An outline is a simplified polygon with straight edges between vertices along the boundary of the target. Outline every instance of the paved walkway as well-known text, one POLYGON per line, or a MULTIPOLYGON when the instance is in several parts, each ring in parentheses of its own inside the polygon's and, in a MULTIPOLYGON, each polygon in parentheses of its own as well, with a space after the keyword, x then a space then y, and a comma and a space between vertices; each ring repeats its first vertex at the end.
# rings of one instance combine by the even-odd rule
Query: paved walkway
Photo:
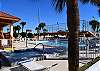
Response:
MULTIPOLYGON (((68 60, 45 60, 43 61, 36 61, 36 63, 40 64, 46 67, 48 67, 54 64, 58 64, 55 66, 50 68, 50 71, 68 71, 68 60)), ((10 67, 2 68, 0 71, 24 71, 26 70, 22 70, 24 69, 19 66, 18 67, 14 66, 16 67, 10 67)), ((79 63, 80 67, 81 66, 85 64, 79 63)), ((33 65, 34 65, 34 64, 33 63, 33 65)))

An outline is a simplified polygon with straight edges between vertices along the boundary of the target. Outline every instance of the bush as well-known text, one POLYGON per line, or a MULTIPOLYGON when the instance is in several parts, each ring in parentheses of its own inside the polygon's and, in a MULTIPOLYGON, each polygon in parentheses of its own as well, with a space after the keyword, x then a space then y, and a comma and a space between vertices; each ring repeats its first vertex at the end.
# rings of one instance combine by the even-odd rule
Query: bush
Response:
POLYGON ((33 34, 32 33, 28 33, 27 36, 28 38, 32 38, 33 36, 33 34))
POLYGON ((13 33, 13 35, 16 39, 18 37, 18 33, 13 33))
POLYGON ((23 32, 19 34, 23 37, 21 38, 24 38, 26 37, 26 32, 23 32))
POLYGON ((79 71, 84 71, 88 68, 94 64, 98 61, 100 60, 100 56, 97 57, 91 61, 81 67, 80 67, 79 71))

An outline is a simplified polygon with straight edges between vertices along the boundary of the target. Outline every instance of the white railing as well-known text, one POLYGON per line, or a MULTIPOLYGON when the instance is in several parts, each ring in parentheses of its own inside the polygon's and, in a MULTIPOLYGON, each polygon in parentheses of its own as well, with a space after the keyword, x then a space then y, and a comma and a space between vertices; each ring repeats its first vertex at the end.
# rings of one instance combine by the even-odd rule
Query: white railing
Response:
POLYGON ((90 39, 86 37, 85 38, 85 34, 84 36, 83 39, 84 37, 83 42, 85 39, 86 46, 78 52, 81 52, 79 54, 81 58, 97 58, 95 57, 100 56, 100 38, 97 36, 95 36, 97 35, 91 32, 90 33, 94 36, 90 38, 92 39, 90 39), (99 41, 99 42, 98 43, 98 41, 99 41))

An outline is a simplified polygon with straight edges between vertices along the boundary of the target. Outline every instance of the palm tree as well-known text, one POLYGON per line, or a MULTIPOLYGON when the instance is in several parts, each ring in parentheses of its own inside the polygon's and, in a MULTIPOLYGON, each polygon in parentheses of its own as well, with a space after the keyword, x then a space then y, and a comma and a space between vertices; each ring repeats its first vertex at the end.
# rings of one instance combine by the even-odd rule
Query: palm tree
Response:
POLYGON ((20 25, 17 25, 18 35, 20 30, 21 29, 20 25))
POLYGON ((43 33, 47 33, 48 31, 45 27, 43 30, 43 33))
POLYGON ((95 20, 91 20, 89 23, 92 27, 92 29, 96 32, 98 32, 100 23, 99 22, 95 20))
POLYGON ((40 32, 40 31, 39 27, 37 27, 35 29, 37 32, 38 35, 40 32))
POLYGON ((46 25, 45 23, 41 22, 38 26, 40 29, 40 30, 44 31, 43 30, 46 25))
POLYGON ((41 28, 37 27, 34 29, 37 31, 38 41, 39 39, 40 29, 41 28))
POLYGON ((99 18, 100 16, 100 9, 98 10, 99 14, 99 18))
MULTIPOLYGON (((69 70, 70 71, 79 71, 79 44, 78 39, 79 41, 78 36, 78 34, 80 30, 79 31, 80 27, 80 22, 79 11, 78 4, 78 0, 53 0, 53 3, 55 7, 58 12, 61 12, 64 8, 66 5, 67 15, 67 24, 69 33, 68 34, 68 60, 69 68, 68 66, 69 70)), ((98 0, 83 0, 82 0, 80 1, 84 4, 85 3, 91 2, 89 3, 96 4, 96 2, 94 2, 98 0)))
POLYGON ((22 25, 22 31, 23 33, 23 29, 26 24, 26 22, 21 22, 20 25, 22 25))
POLYGON ((97 32, 99 32, 100 28, 100 21, 98 25, 97 23, 97 32))
POLYGON ((97 5, 99 7, 98 11, 99 15, 100 18, 100 1, 97 5))
POLYGON ((44 34, 43 40, 45 37, 45 33, 49 32, 48 31, 45 27, 43 30, 43 36, 44 34))
POLYGON ((17 30, 17 26, 13 26, 13 30, 15 34, 17 30))
POLYGON ((80 1, 84 4, 91 2, 89 3, 96 5, 98 8, 99 6, 98 12, 100 17, 100 1, 98 0, 82 0, 80 1))

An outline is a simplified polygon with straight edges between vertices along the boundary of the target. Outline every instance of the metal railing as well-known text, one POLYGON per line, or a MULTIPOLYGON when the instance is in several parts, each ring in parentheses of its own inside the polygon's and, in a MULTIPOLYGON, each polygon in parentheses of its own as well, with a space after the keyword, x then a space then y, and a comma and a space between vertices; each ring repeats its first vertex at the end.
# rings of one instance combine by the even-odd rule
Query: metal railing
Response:
POLYGON ((85 46, 81 49, 79 50, 80 54, 79 52, 80 58, 88 58, 93 59, 97 57, 98 56, 100 56, 100 38, 98 37, 93 36, 95 37, 86 38, 85 36, 83 37, 84 39, 80 42, 84 41, 86 43, 83 43, 87 46, 85 46))
MULTIPOLYGON (((14 49, 27 49, 31 47, 32 48, 33 47, 33 48, 37 48, 39 45, 42 45, 43 46, 40 51, 43 56, 43 58, 42 58, 44 60, 45 56, 44 55, 45 55, 44 53, 45 53, 45 51, 49 53, 49 52, 52 52, 52 55, 54 54, 54 52, 56 53, 55 49, 56 50, 56 48, 48 48, 48 49, 44 49, 45 48, 45 45, 42 43, 35 44, 35 46, 33 46, 34 45, 34 42, 33 41, 30 42, 30 41, 28 41, 28 47, 25 46, 25 41, 15 41, 15 40, 9 44, 9 43, 7 45, 3 45, 2 47, 5 47, 6 48, 6 47, 11 47, 11 45, 10 44, 12 44, 12 46, 16 47, 16 48, 14 48, 14 49), (51 51, 51 50, 54 50, 54 52, 51 51), (42 51, 42 49, 44 50, 42 51), (30 44, 30 43, 32 43, 30 44), (16 45, 16 46, 15 46, 16 45), (50 49, 50 50, 49 49, 50 49), (49 50, 49 51, 48 51, 49 50)), ((90 48, 91 47, 90 42, 91 42, 91 39, 97 38, 96 37, 91 37, 91 39, 88 40, 87 42, 85 41, 86 42, 86 46, 84 48, 81 49, 81 48, 79 52, 81 53, 79 55, 80 55, 80 58, 92 58, 92 59, 98 56, 100 56, 100 42, 98 43, 95 42, 95 40, 93 40, 95 42, 96 45, 95 46, 92 46, 93 48, 90 48)), ((0 39, 0 43, 2 42, 2 40, 5 40, 7 41, 12 39, 0 39)), ((62 51, 60 52, 60 49, 57 49, 57 51, 58 53, 62 53, 62 51), (59 52, 58 52, 59 51, 59 52)), ((66 57, 65 58, 67 58, 68 56, 67 54, 63 54, 62 56, 66 55, 66 57)), ((87 38, 84 38, 84 40, 86 40, 87 38)), ((66 48, 66 53, 68 52, 66 48)), ((10 48, 11 50, 13 50, 13 48, 12 49, 10 48)), ((4 43, 5 44, 5 42, 3 41, 4 43)), ((54 42, 55 44, 56 42, 54 42)), ((57 58, 59 58, 58 56, 57 58)), ((61 54, 60 57, 61 57, 61 54)), ((100 41, 100 39, 99 40, 100 41)), ((66 43, 67 44, 67 42, 66 43)), ((46 47, 48 47, 46 46, 46 47)), ((93 45, 94 45, 94 44, 93 45)))
POLYGON ((42 52, 43 56, 43 61, 44 59, 44 45, 41 43, 39 43, 35 46, 34 47, 35 49, 38 45, 42 45, 43 47, 43 54, 42 52))

